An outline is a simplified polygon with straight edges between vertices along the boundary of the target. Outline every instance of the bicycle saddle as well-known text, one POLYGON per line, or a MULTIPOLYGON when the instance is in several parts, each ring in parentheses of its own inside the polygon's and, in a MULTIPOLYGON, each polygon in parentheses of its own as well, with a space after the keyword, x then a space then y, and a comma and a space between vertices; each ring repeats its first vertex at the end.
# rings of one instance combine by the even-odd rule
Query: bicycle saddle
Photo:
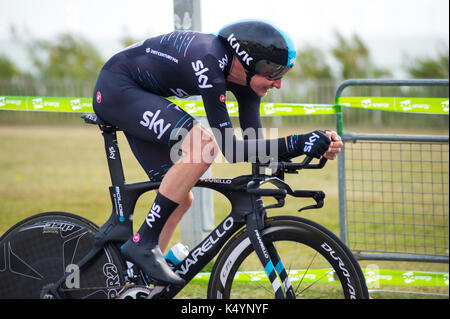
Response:
POLYGON ((83 120, 84 118, 85 123, 90 124, 91 124, 114 127, 114 125, 112 125, 103 120, 94 113, 88 113, 80 115, 83 120))

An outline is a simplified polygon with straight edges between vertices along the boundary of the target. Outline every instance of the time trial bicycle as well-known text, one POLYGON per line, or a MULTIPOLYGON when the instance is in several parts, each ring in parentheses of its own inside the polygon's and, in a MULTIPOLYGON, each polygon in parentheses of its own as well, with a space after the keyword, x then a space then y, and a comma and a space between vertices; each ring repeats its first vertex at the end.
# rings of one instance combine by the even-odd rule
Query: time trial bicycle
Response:
MULTIPOLYGON (((252 173, 234 178, 216 178, 200 179, 195 186, 208 188, 223 194, 231 204, 231 213, 173 269, 188 284, 211 261, 218 255, 209 278, 207 298, 341 298, 356 299, 369 297, 363 273, 352 253, 336 235, 317 223, 297 216, 268 216, 267 210, 284 206, 286 197, 311 198, 316 202, 299 210, 322 208, 325 196, 324 191, 310 190, 293 190, 284 180, 285 174, 296 173, 303 169, 319 169, 325 166, 326 159, 322 158, 319 163, 314 163, 307 157, 300 163, 282 162, 252 163, 252 173), (277 203, 264 206, 262 197, 273 197, 277 203), (271 170, 271 175, 266 174, 267 169, 271 170)), ((133 213, 138 198, 146 192, 159 189, 160 182, 146 182, 126 184, 117 139, 117 128, 105 122, 93 114, 85 114, 81 116, 86 123, 98 125, 102 132, 112 184, 109 188, 112 204, 112 212, 106 223, 100 227, 85 218, 66 212, 50 212, 34 215, 16 224, 0 237, 0 298, 173 298, 184 288, 177 286, 161 286, 150 280, 137 266, 121 257, 120 248, 133 234, 133 213)))

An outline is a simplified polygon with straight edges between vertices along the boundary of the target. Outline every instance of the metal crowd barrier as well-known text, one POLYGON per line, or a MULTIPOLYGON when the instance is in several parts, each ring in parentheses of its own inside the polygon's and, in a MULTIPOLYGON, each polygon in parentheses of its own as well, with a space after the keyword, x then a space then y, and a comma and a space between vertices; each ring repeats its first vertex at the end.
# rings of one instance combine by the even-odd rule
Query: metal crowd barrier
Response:
MULTIPOLYGON (((337 127, 344 141, 343 151, 339 154, 338 167, 340 236, 359 259, 404 261, 449 262, 449 159, 448 136, 376 134, 362 134, 343 132, 342 112, 338 106, 337 114, 337 127)), ((448 80, 419 80, 397 81, 361 80, 349 80, 341 84, 336 92, 336 106, 340 104, 340 97, 347 86, 448 86, 448 80)))

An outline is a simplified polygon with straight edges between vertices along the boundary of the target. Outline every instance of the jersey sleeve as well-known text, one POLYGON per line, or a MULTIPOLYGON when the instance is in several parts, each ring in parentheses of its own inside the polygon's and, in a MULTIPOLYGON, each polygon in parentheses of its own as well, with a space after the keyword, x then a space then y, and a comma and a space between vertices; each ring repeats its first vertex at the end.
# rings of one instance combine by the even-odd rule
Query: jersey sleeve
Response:
MULTIPOLYGON (((239 111, 239 119, 241 128, 244 132, 247 131, 251 132, 252 130, 258 133, 256 138, 260 139, 264 137, 262 130, 262 125, 260 113, 260 106, 261 98, 249 87, 236 84, 232 83, 228 83, 228 87, 235 97, 238 103, 239 111)), ((245 139, 248 135, 244 134, 245 139)))

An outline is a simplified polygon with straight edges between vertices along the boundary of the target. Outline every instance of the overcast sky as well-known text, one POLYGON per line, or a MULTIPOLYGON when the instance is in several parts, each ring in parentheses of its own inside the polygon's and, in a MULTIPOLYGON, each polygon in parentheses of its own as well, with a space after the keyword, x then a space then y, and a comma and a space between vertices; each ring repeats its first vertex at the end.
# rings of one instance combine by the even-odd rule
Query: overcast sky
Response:
MULTIPOLYGON (((438 47, 448 48, 449 26, 449 0, 443 0, 307 0, 201 0, 202 32, 215 32, 222 26, 232 21, 247 18, 260 18, 272 21, 284 28, 293 36, 299 48, 306 43, 326 49, 333 45, 333 33, 335 29, 345 36, 357 33, 369 47, 377 64, 395 65, 401 62, 405 54, 412 56, 433 55, 438 47)), ((106 58, 120 48, 119 39, 126 35, 139 39, 171 31, 173 27, 173 0, 165 0, 0 0, 0 51, 14 59, 20 57, 21 53, 10 41, 10 27, 15 26, 19 33, 34 38, 43 38, 50 39, 63 32, 79 33, 95 44, 106 58)))

